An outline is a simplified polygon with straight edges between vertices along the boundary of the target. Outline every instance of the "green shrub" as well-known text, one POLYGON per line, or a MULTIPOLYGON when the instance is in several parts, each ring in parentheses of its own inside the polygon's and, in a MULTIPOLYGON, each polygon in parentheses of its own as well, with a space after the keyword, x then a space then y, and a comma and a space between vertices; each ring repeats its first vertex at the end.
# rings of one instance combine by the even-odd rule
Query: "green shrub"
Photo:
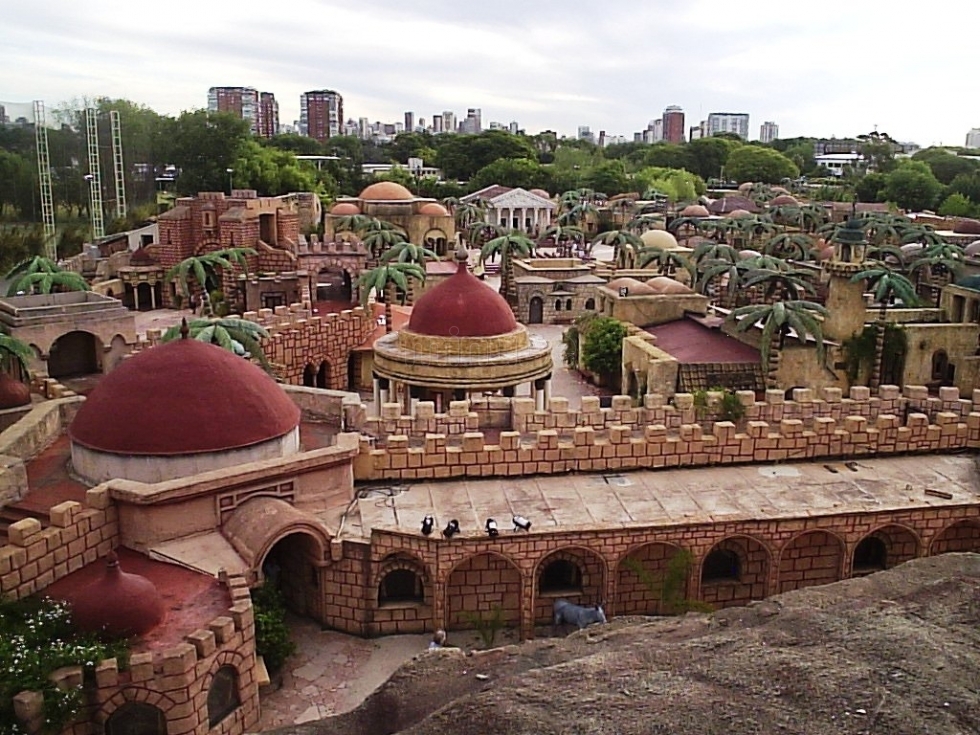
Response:
POLYGON ((497 634, 504 627, 503 610, 499 605, 494 605, 489 616, 485 616, 482 611, 475 613, 467 611, 463 611, 463 616, 477 631, 485 649, 492 648, 495 642, 497 634))
POLYGON ((609 378, 614 378, 620 375, 622 362, 622 344, 628 332, 626 326, 617 320, 609 317, 599 316, 591 320, 582 334, 581 349, 582 360, 586 369, 599 375, 609 378))
POLYGON ((289 657, 296 651, 296 644, 292 641, 290 631, 286 621, 286 607, 281 592, 272 585, 265 585, 252 590, 256 637, 256 653, 262 657, 270 673, 278 671, 289 657))

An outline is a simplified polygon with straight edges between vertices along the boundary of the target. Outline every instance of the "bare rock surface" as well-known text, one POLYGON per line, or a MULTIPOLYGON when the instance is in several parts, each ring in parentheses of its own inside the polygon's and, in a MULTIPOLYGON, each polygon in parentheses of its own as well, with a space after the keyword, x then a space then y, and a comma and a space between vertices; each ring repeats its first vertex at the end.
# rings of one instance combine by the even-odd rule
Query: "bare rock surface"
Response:
POLYGON ((620 618, 561 639, 549 638, 468 655, 453 649, 423 653, 400 669, 358 708, 342 716, 274 731, 283 735, 587 735, 695 735, 802 734, 947 735, 980 733, 980 554, 953 554, 920 559, 872 576, 784 594, 746 607, 674 618, 620 618))

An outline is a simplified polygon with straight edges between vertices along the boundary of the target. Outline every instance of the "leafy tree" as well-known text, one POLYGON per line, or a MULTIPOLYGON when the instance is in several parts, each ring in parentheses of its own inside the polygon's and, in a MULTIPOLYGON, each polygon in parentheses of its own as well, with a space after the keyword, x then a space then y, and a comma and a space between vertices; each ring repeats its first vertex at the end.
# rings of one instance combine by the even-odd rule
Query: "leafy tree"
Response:
MULTIPOLYGON (((15 226, 0 227, 0 269, 16 268, 19 263, 29 262, 44 251, 44 237, 42 228, 38 226, 23 227, 15 226)), ((8 280, 12 277, 8 274, 4 278, 8 280)))
POLYGON ((800 300, 790 300, 767 304, 742 306, 732 311, 729 318, 737 321, 736 330, 742 332, 752 329, 759 323, 763 325, 760 347, 760 354, 767 377, 767 386, 771 388, 777 387, 776 374, 778 370, 778 360, 774 362, 773 347, 777 352, 783 348, 792 328, 801 344, 805 344, 808 337, 814 338, 816 345, 816 354, 819 361, 823 362, 825 349, 821 321, 827 314, 826 308, 817 303, 800 300))
POLYGON ((950 192, 961 194, 975 204, 980 205, 980 169, 970 174, 960 174, 955 177, 950 185, 950 192))
POLYGON ((646 196, 646 192, 651 189, 659 192, 667 197, 671 201, 676 202, 693 200, 706 191, 705 182, 698 176, 685 170, 675 170, 659 167, 646 167, 634 174, 634 186, 646 196))
POLYGON ((0 216, 4 215, 8 207, 23 219, 33 219, 36 206, 36 198, 34 193, 37 182, 35 169, 27 158, 17 153, 0 149, 0 216))
POLYGON ((427 132, 406 131, 399 134, 390 142, 382 146, 383 150, 388 154, 393 162, 405 164, 409 158, 420 158, 429 163, 433 162, 436 158, 434 136, 427 132))
POLYGON ((942 190, 942 185, 935 177, 925 163, 910 161, 900 165, 888 175, 886 184, 883 192, 886 199, 893 202, 899 207, 907 211, 919 211, 930 209, 934 206, 942 190))
POLYGON ((977 211, 977 206, 961 193, 957 192, 953 192, 943 201, 938 210, 938 214, 943 216, 966 217, 972 217, 976 215, 977 211))
POLYGON ((622 161, 616 160, 601 163, 592 169, 583 176, 583 182, 589 187, 597 191, 603 191, 612 195, 626 192, 630 190, 631 180, 627 174, 622 161))
POLYGON ((692 140, 686 147, 691 160, 689 170, 703 179, 720 178, 725 167, 730 154, 739 144, 729 139, 714 136, 692 140))
POLYGON ((470 181, 469 187, 472 192, 495 184, 511 187, 520 187, 526 189, 538 188, 549 189, 552 185, 551 173, 535 159, 519 158, 502 158, 491 163, 479 170, 470 181))
POLYGON ((266 144, 275 148, 301 155, 324 155, 322 144, 314 138, 293 133, 275 135, 266 141, 266 144))
POLYGON ((654 167, 674 169, 684 169, 692 172, 697 166, 696 159, 685 146, 669 143, 656 143, 644 151, 641 163, 643 167, 654 167))
POLYGON ((501 281, 500 292, 512 304, 516 299, 516 288, 513 281, 513 273, 512 260, 515 256, 526 257, 534 250, 534 243, 522 233, 516 230, 509 230, 488 241, 482 246, 480 254, 480 263, 484 263, 488 259, 499 254, 501 258, 501 281))
POLYGON ((232 270, 237 263, 247 274, 247 257, 256 255, 256 251, 251 248, 236 247, 223 249, 208 253, 188 257, 171 268, 166 275, 166 279, 176 279, 185 298, 190 302, 191 292, 191 275, 202 292, 203 315, 211 316, 213 311, 209 292, 218 288, 220 284, 219 273, 232 270))
POLYGON ((226 317, 222 318, 197 318, 169 328, 161 338, 164 343, 182 338, 185 323, 189 338, 216 345, 241 357, 255 359, 267 372, 272 373, 272 367, 261 346, 260 340, 269 337, 269 333, 260 324, 237 317, 226 317))
POLYGON ((582 362, 587 370, 598 375, 618 383, 617 377, 621 374, 622 358, 622 344, 628 333, 626 325, 610 317, 599 316, 589 321, 580 334, 582 362))
POLYGON ((883 264, 876 264, 852 276, 851 282, 866 282, 868 288, 873 291, 875 300, 879 307, 878 318, 876 322, 877 335, 876 339, 874 367, 870 382, 870 388, 878 389, 883 368, 882 362, 887 311, 898 299, 906 307, 914 307, 918 302, 914 285, 902 274, 892 270, 883 264))
POLYGON ((884 191, 888 182, 888 178, 885 174, 873 172, 864 176, 855 183, 855 191, 858 201, 874 203, 880 201, 884 195, 884 191))
POLYGON ((817 172, 819 168, 815 160, 815 147, 813 139, 801 139, 780 151, 797 166, 802 174, 811 175, 817 172))
POLYGON ((184 112, 175 120, 170 121, 166 135, 168 160, 179 168, 180 172, 176 184, 178 192, 185 195, 192 195, 202 191, 225 191, 228 183, 227 168, 233 168, 249 136, 249 123, 230 114, 199 111, 184 112))
POLYGON ((799 176, 799 168, 787 157, 772 149, 754 145, 742 145, 730 153, 726 167, 727 176, 739 182, 761 182, 771 184, 777 183, 787 178, 794 179, 799 176))
POLYGON ((392 292, 396 290, 403 305, 407 299, 410 287, 410 280, 415 280, 421 283, 425 282, 425 269, 415 262, 393 262, 389 261, 362 273, 358 280, 358 286, 360 290, 362 306, 366 306, 373 290, 377 298, 383 301, 385 308, 385 321, 386 333, 390 333, 392 329, 392 319, 391 304, 394 297, 392 292))
POLYGON ((233 180, 236 188, 255 189, 261 196, 274 196, 297 191, 312 191, 316 189, 315 170, 307 164, 301 164, 292 153, 261 145, 256 139, 249 139, 242 142, 238 155, 232 166, 233 170, 233 180))
POLYGON ((916 153, 912 156, 912 160, 926 163, 934 176, 941 184, 948 185, 959 175, 968 175, 980 169, 980 164, 973 160, 955 155, 942 148, 927 148, 916 153))
POLYGON ((473 177, 480 169, 501 158, 521 158, 532 159, 536 158, 536 151, 526 138, 512 134, 506 131, 492 130, 476 135, 461 134, 440 136, 437 142, 436 158, 435 163, 443 172, 445 177, 452 179, 467 180, 473 177))

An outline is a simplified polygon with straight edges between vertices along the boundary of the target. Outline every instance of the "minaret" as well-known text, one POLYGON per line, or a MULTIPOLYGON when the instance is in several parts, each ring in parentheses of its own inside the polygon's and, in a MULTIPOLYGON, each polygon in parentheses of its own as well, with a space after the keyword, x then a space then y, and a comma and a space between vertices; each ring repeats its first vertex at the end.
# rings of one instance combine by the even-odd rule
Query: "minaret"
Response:
POLYGON ((852 283, 850 279, 864 268, 866 242, 860 220, 852 219, 837 230, 833 237, 833 256, 822 265, 829 275, 829 289, 825 306, 829 310, 823 324, 824 335, 829 339, 839 342, 850 338, 863 330, 867 320, 866 311, 865 286, 863 282, 852 283))

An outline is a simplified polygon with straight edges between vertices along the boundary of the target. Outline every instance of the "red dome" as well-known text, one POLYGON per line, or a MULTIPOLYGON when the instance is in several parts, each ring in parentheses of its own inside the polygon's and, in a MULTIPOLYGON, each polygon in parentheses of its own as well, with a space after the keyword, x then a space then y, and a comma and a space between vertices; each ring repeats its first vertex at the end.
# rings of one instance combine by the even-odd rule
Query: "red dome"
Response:
POLYGON ((424 294, 415 304, 407 328, 415 333, 436 336, 483 337, 505 334, 517 329, 517 322, 511 309, 502 296, 471 274, 463 263, 458 266, 456 273, 424 294))
POLYGON ((254 364, 217 346, 191 339, 181 339, 150 348, 123 362, 100 382, 83 403, 69 429, 71 441, 95 450, 128 455, 176 455, 225 450, 249 446, 283 436, 299 424, 300 411, 273 379, 254 364))
POLYGON ((351 215, 357 215, 361 213, 360 208, 355 204, 351 202, 341 202, 336 204, 331 208, 329 213, 336 216, 351 215))
POLYGON ((406 201, 413 200, 415 197, 407 188, 395 182, 389 181, 380 181, 368 186, 360 193, 359 198, 364 201, 406 201))
POLYGON ((427 202, 420 207, 417 214, 428 216, 449 216, 448 210, 442 205, 436 202, 427 202))
POLYGON ((954 225, 953 232, 956 234, 972 234, 970 235, 980 234, 980 221, 971 219, 962 219, 954 225))
POLYGON ((31 403, 31 395, 29 386, 6 373, 0 373, 0 409, 6 409, 26 405, 31 403))
POLYGON ((72 621, 81 631, 98 634, 104 638, 121 639, 145 634, 163 622, 165 611, 162 597, 152 582, 143 576, 122 572, 115 552, 110 552, 106 559, 107 566, 103 575, 67 599, 72 609, 72 621))

